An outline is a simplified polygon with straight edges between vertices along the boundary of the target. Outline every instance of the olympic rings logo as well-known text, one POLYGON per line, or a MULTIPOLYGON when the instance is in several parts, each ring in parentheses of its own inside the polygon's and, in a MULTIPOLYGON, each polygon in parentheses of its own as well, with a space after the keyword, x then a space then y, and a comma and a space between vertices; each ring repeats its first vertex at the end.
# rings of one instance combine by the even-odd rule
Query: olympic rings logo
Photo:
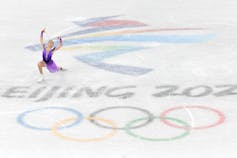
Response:
POLYGON ((51 131, 53 135, 54 135, 61 139, 79 142, 92 142, 105 140, 110 138, 114 136, 120 130, 125 131, 128 135, 141 140, 152 141, 156 142, 163 141, 171 141, 183 138, 189 135, 192 130, 203 130, 215 127, 222 124, 225 120, 225 115, 220 111, 216 109, 205 106, 179 106, 168 109, 162 112, 159 116, 153 115, 150 111, 138 107, 128 106, 115 106, 103 108, 91 113, 88 117, 84 117, 81 112, 72 108, 64 107, 57 107, 51 106, 49 107, 44 107, 32 110, 26 111, 20 114, 17 118, 18 123, 24 127, 34 130, 47 131, 51 131), (198 126, 194 126, 180 119, 175 118, 168 116, 171 112, 184 109, 204 110, 210 112, 216 115, 218 119, 214 123, 206 125, 198 126), (36 125, 28 124, 25 117, 29 117, 29 114, 33 114, 36 112, 43 111, 45 110, 60 110, 68 112, 76 116, 73 117, 69 117, 62 120, 59 120, 50 127, 41 127, 36 125), (184 131, 180 134, 166 138, 156 138, 143 136, 136 133, 132 130, 146 126, 155 120, 160 120, 160 122, 170 127, 182 130, 184 131), (65 135, 66 134, 61 133, 61 130, 70 128, 74 126, 78 126, 82 121, 84 118, 89 122, 101 128, 105 129, 110 130, 108 133, 102 136, 93 138, 77 138, 65 135), (147 117, 139 117, 129 121, 125 126, 119 127, 116 122, 110 120, 103 117, 97 117, 97 115, 110 110, 115 110, 117 109, 128 109, 133 110, 144 113, 147 117))

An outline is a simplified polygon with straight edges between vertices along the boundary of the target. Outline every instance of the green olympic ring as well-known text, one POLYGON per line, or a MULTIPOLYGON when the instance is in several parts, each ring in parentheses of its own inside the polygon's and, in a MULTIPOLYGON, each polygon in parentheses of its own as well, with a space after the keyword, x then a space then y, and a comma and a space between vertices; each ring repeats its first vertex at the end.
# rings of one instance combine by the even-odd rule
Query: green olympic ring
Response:
POLYGON ((169 117, 164 117, 154 116, 154 119, 165 120, 163 119, 173 121, 181 124, 183 125, 185 125, 183 126, 187 128, 182 129, 186 131, 185 132, 180 134, 180 135, 168 138, 151 138, 143 136, 138 135, 133 132, 132 131, 131 127, 138 122, 143 121, 148 119, 149 118, 145 117, 133 120, 127 123, 125 127, 126 130, 125 130, 127 134, 134 137, 142 140, 151 141, 171 141, 179 139, 184 137, 190 134, 190 125, 187 123, 181 120, 169 117))

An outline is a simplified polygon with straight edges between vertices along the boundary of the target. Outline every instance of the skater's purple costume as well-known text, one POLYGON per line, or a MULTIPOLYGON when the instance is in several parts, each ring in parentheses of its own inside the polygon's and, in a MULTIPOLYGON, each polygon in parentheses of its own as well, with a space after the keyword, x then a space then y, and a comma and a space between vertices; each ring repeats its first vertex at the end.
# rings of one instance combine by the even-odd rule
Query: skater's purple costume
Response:
POLYGON ((54 73, 60 70, 59 69, 59 68, 52 59, 53 52, 55 49, 55 47, 52 49, 47 53, 45 52, 47 52, 45 47, 44 46, 43 55, 42 53, 43 60, 46 64, 46 66, 49 71, 49 72, 54 73))

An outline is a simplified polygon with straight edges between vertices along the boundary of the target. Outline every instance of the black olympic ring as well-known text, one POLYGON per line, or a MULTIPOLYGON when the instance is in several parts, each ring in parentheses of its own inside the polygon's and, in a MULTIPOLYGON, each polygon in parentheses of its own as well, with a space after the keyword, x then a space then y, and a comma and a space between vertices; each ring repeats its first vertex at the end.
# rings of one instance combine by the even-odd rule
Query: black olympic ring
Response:
MULTIPOLYGON (((146 121, 143 123, 142 124, 130 127, 130 129, 134 129, 143 127, 147 125, 153 121, 154 119, 154 115, 150 112, 148 110, 136 107, 128 106, 115 106, 111 107, 107 107, 102 109, 100 109, 90 114, 90 117, 96 117, 96 115, 100 113, 108 110, 117 109, 134 109, 140 111, 144 113, 148 116, 146 121)), ((90 122, 98 126, 99 127, 109 129, 126 130, 128 129, 125 127, 118 127, 116 128, 103 125, 99 123, 95 120, 90 120, 90 122)))

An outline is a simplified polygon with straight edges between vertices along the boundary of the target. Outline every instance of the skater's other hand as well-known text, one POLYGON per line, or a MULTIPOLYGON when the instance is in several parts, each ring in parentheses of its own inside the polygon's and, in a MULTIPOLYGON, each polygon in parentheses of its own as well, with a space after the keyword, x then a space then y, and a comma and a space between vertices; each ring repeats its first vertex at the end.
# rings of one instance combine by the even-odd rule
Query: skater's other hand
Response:
POLYGON ((40 32, 46 32, 46 28, 45 28, 40 32))

